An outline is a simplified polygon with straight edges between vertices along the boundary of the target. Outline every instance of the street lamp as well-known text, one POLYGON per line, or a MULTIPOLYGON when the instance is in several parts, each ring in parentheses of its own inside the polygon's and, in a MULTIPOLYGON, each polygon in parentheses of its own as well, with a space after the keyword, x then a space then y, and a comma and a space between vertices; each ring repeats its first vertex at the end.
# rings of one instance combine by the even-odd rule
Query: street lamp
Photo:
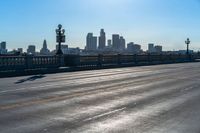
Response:
POLYGON ((63 55, 63 53, 61 47, 61 43, 65 42, 65 37, 64 33, 65 35, 65 31, 66 30, 62 29, 62 25, 60 23, 58 26, 58 29, 56 29, 56 41, 58 44, 58 49, 56 53, 56 55, 63 55))
POLYGON ((191 42, 189 38, 187 38, 187 41, 186 39, 185 44, 187 44, 187 55, 189 55, 189 45, 191 42))

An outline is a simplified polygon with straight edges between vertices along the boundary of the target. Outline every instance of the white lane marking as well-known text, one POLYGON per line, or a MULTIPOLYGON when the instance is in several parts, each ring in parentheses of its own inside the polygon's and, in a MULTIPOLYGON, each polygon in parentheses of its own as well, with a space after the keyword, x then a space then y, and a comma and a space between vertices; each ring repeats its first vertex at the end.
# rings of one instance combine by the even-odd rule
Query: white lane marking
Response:
POLYGON ((88 118, 82 121, 85 121, 83 122, 89 121, 100 118, 104 116, 105 116, 116 113, 122 111, 126 109, 126 107, 120 109, 118 109, 111 111, 98 115, 94 116, 95 117, 88 118))

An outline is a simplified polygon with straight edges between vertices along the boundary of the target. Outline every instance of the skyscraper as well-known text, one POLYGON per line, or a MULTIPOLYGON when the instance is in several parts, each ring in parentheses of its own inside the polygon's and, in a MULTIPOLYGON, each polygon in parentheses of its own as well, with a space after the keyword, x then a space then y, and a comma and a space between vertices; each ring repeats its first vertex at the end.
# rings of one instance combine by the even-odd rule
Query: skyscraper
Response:
POLYGON ((153 43, 149 43, 148 46, 148 52, 151 53, 155 52, 154 44, 153 43))
POLYGON ((105 48, 106 44, 106 35, 103 28, 102 30, 101 28, 99 39, 99 47, 97 47, 101 50, 105 48))
POLYGON ((126 42, 124 38, 123 37, 122 35, 120 38, 120 50, 123 50, 121 51, 125 50, 125 49, 126 45, 125 47, 126 43, 126 42))
POLYGON ((0 45, 0 54, 6 54, 7 52, 6 46, 6 42, 1 42, 0 45))
POLYGON ((1 43, 0 48, 0 49, 4 49, 5 51, 6 47, 6 42, 1 42, 0 45, 1 43))
POLYGON ((93 33, 88 33, 87 37, 86 38, 86 50, 97 50, 97 37, 93 36, 93 33))
POLYGON ((40 54, 44 55, 48 55, 50 52, 51 51, 47 48, 47 44, 46 40, 44 40, 42 49, 40 50, 40 54))
POLYGON ((113 34, 112 37, 112 42, 113 40, 112 45, 114 50, 119 50, 120 48, 120 36, 117 34, 113 34))
POLYGON ((112 46, 112 40, 110 38, 107 42, 108 47, 111 48, 112 46))
POLYGON ((127 51, 129 52, 133 52, 134 49, 133 48, 134 43, 132 42, 131 42, 127 44, 127 51))

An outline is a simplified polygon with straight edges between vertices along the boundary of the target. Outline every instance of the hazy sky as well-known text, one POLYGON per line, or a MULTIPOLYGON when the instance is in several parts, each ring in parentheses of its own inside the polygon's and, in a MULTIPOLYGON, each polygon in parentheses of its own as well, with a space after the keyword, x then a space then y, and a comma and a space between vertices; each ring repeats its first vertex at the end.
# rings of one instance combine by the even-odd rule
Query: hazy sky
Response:
POLYGON ((184 40, 189 36, 192 42, 191 49, 200 50, 200 0, 0 0, 0 41, 7 41, 8 48, 11 49, 19 47, 27 48, 27 45, 33 44, 37 46, 37 50, 41 48, 43 40, 47 38, 48 47, 51 49, 55 48, 55 29, 60 22, 66 30, 67 34, 67 44, 71 47, 79 47, 84 48, 87 33, 92 31, 95 35, 99 35, 100 28, 104 28, 107 34, 107 38, 111 39, 111 34, 116 33, 123 35, 127 42, 134 42, 142 45, 142 49, 146 49, 148 43, 152 42, 159 45, 163 45, 164 50, 183 49, 185 48, 184 40))

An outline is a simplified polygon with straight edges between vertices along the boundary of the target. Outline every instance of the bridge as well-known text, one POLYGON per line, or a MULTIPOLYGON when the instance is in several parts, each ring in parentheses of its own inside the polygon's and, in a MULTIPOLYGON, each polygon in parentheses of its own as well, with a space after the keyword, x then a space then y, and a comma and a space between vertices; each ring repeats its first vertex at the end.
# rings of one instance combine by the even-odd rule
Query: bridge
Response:
POLYGON ((4 78, 0 78, 0 133, 78 133, 111 133, 115 132, 120 133, 167 133, 171 132, 178 133, 198 133, 200 130, 199 124, 200 118, 200 69, 200 63, 184 63, 163 65, 147 66, 107 69, 66 73, 52 74, 42 74, 31 76, 4 78))
POLYGON ((85 56, 75 55, 53 56, 33 56, 29 55, 25 56, 0 56, 0 77, 11 76, 17 76, 31 74, 40 74, 49 73, 62 72, 78 70, 101 69, 106 68, 123 67, 132 66, 148 65, 161 64, 178 63, 189 62, 193 62, 200 58, 200 54, 184 55, 178 54, 180 55, 161 55, 163 54, 157 55, 123 55, 117 54, 119 55, 105 55, 85 56), (64 69, 60 69, 61 66, 64 69))

